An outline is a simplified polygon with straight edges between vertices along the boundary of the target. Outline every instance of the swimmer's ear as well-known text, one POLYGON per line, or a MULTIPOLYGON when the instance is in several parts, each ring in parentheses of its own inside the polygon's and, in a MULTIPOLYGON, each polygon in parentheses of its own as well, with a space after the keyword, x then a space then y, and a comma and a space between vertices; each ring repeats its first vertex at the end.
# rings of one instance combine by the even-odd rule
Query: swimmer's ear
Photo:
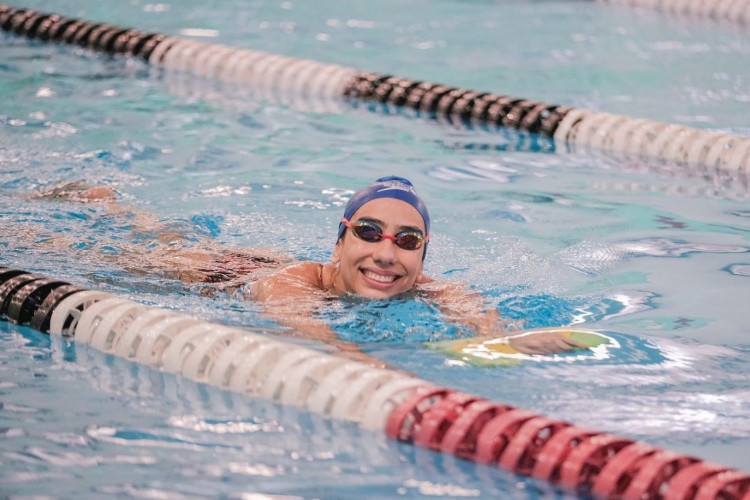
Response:
POLYGON ((337 264, 340 262, 341 242, 343 240, 339 240, 336 244, 332 255, 331 261, 333 264, 337 264))
POLYGON ((418 273, 416 281, 417 284, 421 284, 428 283, 434 280, 431 280, 433 279, 427 277, 423 274, 424 268, 424 264, 420 262, 420 267, 418 273))

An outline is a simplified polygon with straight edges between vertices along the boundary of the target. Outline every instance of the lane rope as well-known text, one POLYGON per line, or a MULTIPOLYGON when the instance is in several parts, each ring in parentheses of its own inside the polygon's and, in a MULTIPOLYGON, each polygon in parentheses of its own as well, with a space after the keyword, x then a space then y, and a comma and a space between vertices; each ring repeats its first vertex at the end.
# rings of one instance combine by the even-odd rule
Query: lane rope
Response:
POLYGON ((709 19, 737 24, 746 27, 750 27, 750 0, 623 0, 598 0, 599 2, 639 8, 646 8, 673 15, 709 19))
MULTIPOLYGON (((672 164, 700 169, 706 173, 723 172, 743 178, 750 173, 750 138, 625 116, 557 105, 520 98, 463 89, 262 52, 207 43, 102 23, 97 23, 0 4, 0 27, 7 32, 41 41, 74 45, 114 55, 140 58, 151 65, 253 88, 267 88, 300 95, 373 102, 413 110, 419 114, 456 124, 494 129, 507 127, 549 138, 559 148, 582 146, 616 153, 643 160, 657 159, 672 164)), ((718 0, 722 12, 736 10, 748 0, 718 0)), ((711 4, 703 1, 687 3, 699 5, 711 4)))
POLYGON ((334 419, 354 422, 368 430, 385 432, 392 439, 496 467, 565 487, 578 494, 604 499, 745 500, 750 497, 750 474, 617 436, 584 428, 431 383, 398 371, 372 367, 363 363, 268 338, 261 333, 211 323, 193 317, 120 298, 105 292, 81 288, 66 282, 42 277, 22 270, 0 267, 0 318, 93 347, 101 351, 169 373, 245 395, 295 407, 334 419))

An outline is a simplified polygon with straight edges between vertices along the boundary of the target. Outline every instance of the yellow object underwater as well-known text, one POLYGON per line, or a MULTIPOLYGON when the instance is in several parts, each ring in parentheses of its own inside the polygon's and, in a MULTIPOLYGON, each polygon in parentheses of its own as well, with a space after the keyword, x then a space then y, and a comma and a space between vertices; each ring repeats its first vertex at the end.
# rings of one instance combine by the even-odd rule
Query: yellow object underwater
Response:
POLYGON ((590 359, 605 359, 611 357, 610 350, 620 347, 619 343, 613 338, 598 332, 565 328, 533 330, 503 337, 478 337, 443 341, 427 344, 428 348, 440 352, 465 364, 483 367, 500 367, 516 365, 524 361, 551 361, 555 362, 564 361, 578 361, 590 359), (546 333, 557 333, 570 337, 588 346, 588 349, 574 349, 564 353, 544 355, 533 355, 520 353, 508 343, 508 338, 546 333))

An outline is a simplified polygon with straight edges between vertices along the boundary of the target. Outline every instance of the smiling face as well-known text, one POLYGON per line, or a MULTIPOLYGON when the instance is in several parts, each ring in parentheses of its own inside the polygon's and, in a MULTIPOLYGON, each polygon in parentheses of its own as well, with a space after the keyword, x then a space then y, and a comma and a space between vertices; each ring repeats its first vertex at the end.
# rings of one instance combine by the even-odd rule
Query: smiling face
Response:
MULTIPOLYGON (((422 273, 424 247, 414 250, 406 250, 398 247, 395 242, 385 238, 377 242, 366 242, 357 237, 348 229, 337 243, 333 255, 333 261, 340 264, 334 276, 334 287, 339 291, 353 293, 366 297, 379 299, 392 297, 411 289, 422 273)), ((425 234, 425 224, 419 212, 409 204, 403 201, 390 198, 380 198, 368 202, 358 209, 350 219, 352 223, 365 219, 378 225, 385 234, 394 235, 404 230, 416 229, 425 234)))

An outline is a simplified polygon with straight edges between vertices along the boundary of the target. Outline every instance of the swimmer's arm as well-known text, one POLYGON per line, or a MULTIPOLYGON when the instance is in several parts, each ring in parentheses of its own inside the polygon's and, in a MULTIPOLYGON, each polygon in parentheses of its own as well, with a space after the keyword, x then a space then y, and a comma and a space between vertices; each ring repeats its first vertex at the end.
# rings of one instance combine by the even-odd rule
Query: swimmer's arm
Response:
POLYGON ((258 302, 264 315, 302 335, 307 339, 321 341, 338 349, 346 357, 366 363, 372 366, 383 367, 383 362, 362 352, 356 344, 340 340, 334 330, 326 323, 314 317, 315 311, 320 303, 317 297, 320 292, 317 279, 317 264, 312 262, 305 262, 292 265, 256 282, 251 289, 251 299, 258 302))
POLYGON ((469 289, 462 283, 445 281, 439 281, 423 276, 419 281, 419 290, 425 293, 432 303, 445 314, 447 321, 469 327, 480 336, 504 336, 508 335, 504 327, 504 323, 496 309, 487 307, 480 293, 469 289))
POLYGON ((507 337, 509 344, 519 352, 526 354, 548 354, 564 352, 576 349, 587 349, 588 347, 572 338, 557 332, 542 332, 532 335, 516 336, 505 330, 504 323, 498 311, 494 308, 488 308, 480 292, 468 290, 464 284, 452 282, 439 282, 428 279, 425 283, 424 288, 428 295, 438 308, 446 315, 446 319, 450 322, 466 326, 474 330, 478 336, 496 337, 507 337))

